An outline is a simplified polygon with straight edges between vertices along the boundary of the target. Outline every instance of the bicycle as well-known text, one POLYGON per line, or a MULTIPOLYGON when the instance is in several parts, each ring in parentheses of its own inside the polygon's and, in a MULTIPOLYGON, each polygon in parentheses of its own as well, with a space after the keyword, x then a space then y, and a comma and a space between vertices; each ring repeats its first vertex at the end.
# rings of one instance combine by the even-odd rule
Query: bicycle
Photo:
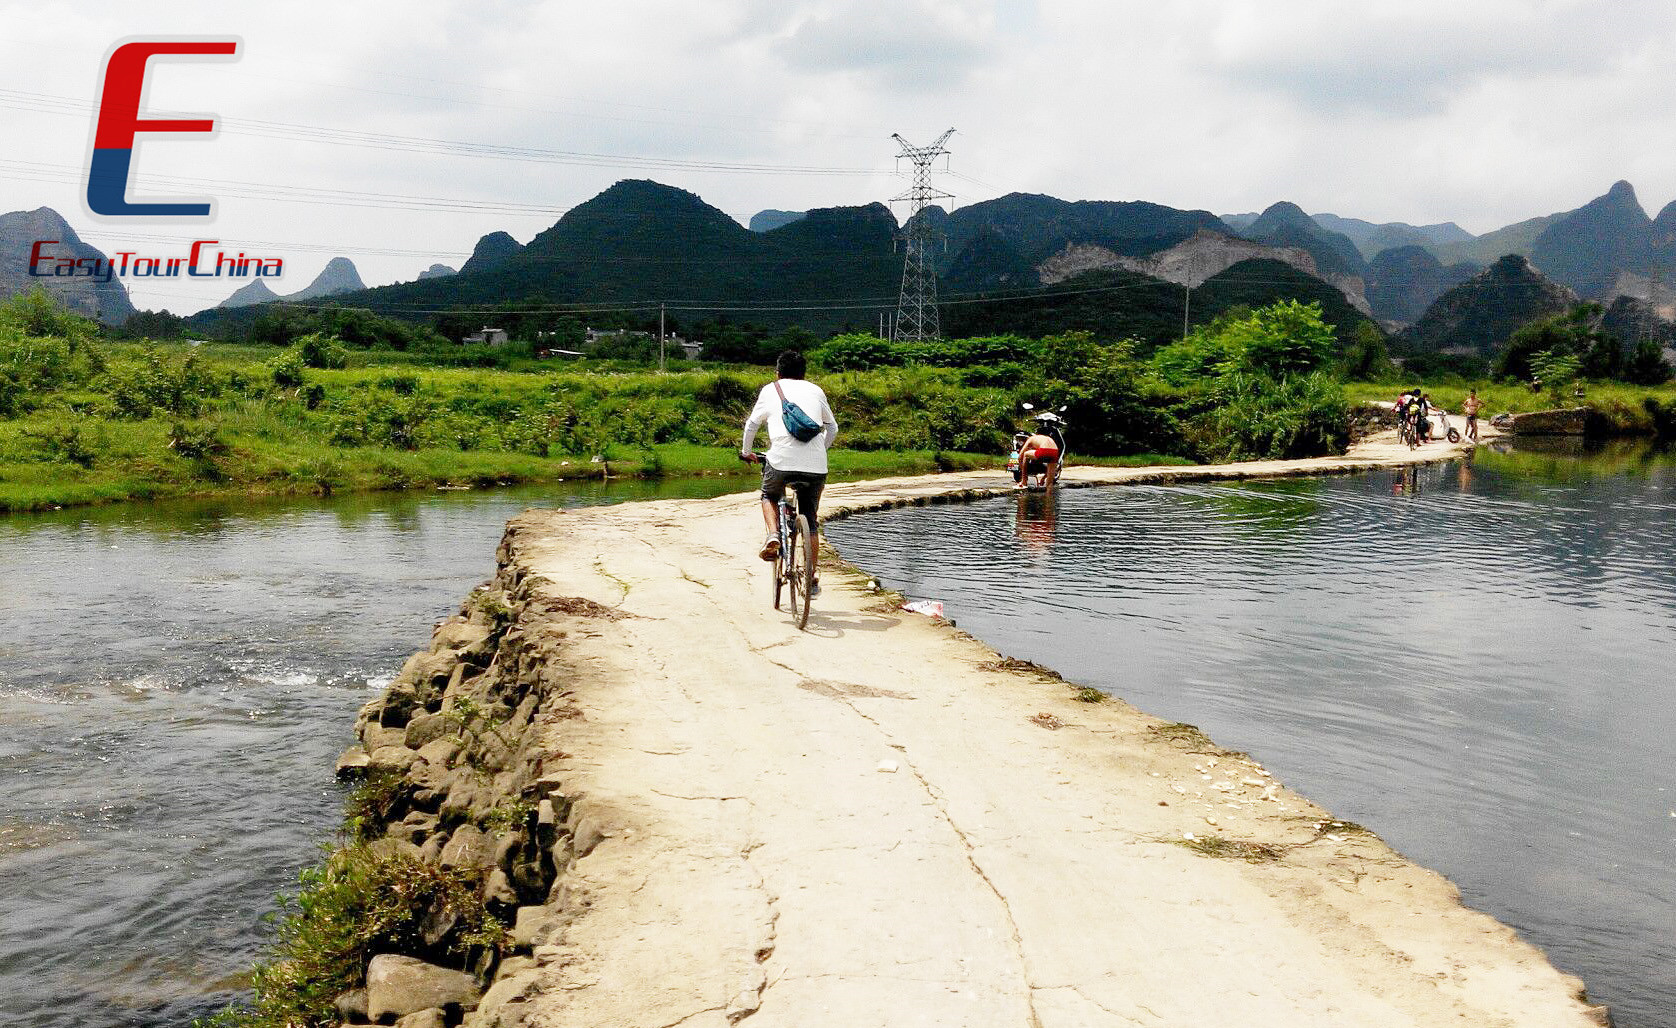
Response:
MULTIPOLYGON (((782 609, 782 597, 789 597, 789 605, 794 621, 800 630, 805 628, 809 615, 816 574, 817 538, 806 517, 800 512, 797 499, 799 487, 789 483, 777 504, 777 528, 778 550, 775 560, 772 578, 774 609, 782 609)), ((765 463, 766 454, 752 453, 749 460, 754 463, 765 463)))
POLYGON ((1399 444, 1407 445, 1411 449, 1418 447, 1417 433, 1413 417, 1405 412, 1398 412, 1398 432, 1399 444))

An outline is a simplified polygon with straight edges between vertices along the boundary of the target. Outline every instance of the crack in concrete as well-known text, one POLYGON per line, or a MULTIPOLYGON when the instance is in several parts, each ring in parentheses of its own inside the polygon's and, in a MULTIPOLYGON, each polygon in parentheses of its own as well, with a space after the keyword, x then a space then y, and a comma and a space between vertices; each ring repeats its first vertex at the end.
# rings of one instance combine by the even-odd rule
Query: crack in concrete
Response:
POLYGON ((690 796, 670 793, 654 788, 648 790, 655 794, 669 798, 688 801, 743 801, 750 802, 750 798, 746 796, 721 796, 699 795, 690 796))
POLYGON ((656 1027, 659 1028, 674 1028, 702 1015, 709 1013, 721 1012, 726 1009, 721 1006, 715 1006, 706 1008, 680 1018, 675 1021, 656 1027))
POLYGON ((1021 932, 1007 897, 976 860, 976 848, 971 838, 953 817, 948 809, 945 795, 925 775, 909 757, 905 747, 894 742, 890 732, 875 718, 858 708, 850 696, 833 697, 859 717, 873 725, 888 744, 902 752, 904 765, 930 798, 939 817, 961 842, 968 865, 999 902, 1011 931, 1010 936, 1026 988, 1026 1001, 1029 1011, 1029 1028, 1043 1028, 1034 1000, 1035 987, 1031 982, 1029 963, 1024 951, 1021 932))

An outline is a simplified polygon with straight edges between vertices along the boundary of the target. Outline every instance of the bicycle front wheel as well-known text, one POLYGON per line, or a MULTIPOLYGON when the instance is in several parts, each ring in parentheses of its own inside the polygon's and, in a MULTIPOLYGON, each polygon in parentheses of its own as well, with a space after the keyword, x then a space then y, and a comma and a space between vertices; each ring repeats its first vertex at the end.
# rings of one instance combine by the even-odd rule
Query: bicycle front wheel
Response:
POLYGON ((774 609, 779 610, 782 606, 782 593, 787 578, 785 571, 788 547, 782 545, 772 563, 772 585, 774 609))
POLYGON ((793 581, 793 613, 800 631, 805 627, 808 619, 816 570, 817 540, 805 516, 800 514, 796 520, 796 533, 791 547, 796 557, 791 569, 793 581))

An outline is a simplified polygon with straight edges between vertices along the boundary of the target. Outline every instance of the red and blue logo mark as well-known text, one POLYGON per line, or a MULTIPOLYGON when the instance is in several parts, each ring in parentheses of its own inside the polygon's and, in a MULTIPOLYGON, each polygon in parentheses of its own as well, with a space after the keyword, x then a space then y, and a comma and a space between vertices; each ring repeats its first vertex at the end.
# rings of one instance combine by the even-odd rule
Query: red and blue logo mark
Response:
POLYGON ((157 56, 227 58, 237 55, 238 39, 197 40, 134 40, 121 43, 109 55, 105 66, 99 110, 92 143, 86 197, 89 210, 98 215, 120 217, 209 217, 213 211, 212 200, 129 201, 127 191, 137 133, 214 133, 214 117, 168 118, 140 118, 148 60, 157 56))

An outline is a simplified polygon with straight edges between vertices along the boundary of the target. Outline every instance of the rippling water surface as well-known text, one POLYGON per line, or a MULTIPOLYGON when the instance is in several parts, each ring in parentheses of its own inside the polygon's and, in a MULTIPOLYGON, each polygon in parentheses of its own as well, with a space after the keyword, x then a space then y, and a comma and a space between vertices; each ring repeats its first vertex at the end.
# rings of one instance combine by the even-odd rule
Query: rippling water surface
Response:
POLYGON ((1008 654, 1044 663, 1163 718, 1198 724, 1222 745, 1249 752, 1313 800, 1376 831, 1402 853, 1458 882, 1468 902, 1509 922, 1613 1006, 1620 1028, 1676 1027, 1676 675, 1676 470, 1659 460, 1484 455, 1473 464, 1345 478, 1196 486, 1089 490, 895 511, 832 523, 827 531, 848 558, 912 595, 941 599, 959 624, 1008 654))
POLYGON ((525 508, 740 489, 740 482, 679 483, 661 490, 633 483, 463 494, 388 495, 288 504, 223 503, 144 506, 0 518, 0 1025, 16 1028, 183 1025, 234 998, 263 938, 259 920, 338 825, 341 790, 332 780, 332 761, 352 739, 354 712, 427 640, 434 621, 455 611, 470 588, 492 575, 494 550, 507 518, 525 508))

